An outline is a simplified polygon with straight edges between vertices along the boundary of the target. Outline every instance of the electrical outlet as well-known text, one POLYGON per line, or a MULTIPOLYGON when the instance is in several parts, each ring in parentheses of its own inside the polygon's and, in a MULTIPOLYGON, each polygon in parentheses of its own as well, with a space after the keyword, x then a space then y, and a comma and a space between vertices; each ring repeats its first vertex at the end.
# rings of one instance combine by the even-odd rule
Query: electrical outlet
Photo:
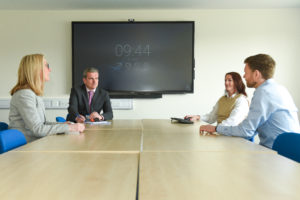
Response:
POLYGON ((69 104, 68 100, 60 100, 59 103, 59 107, 62 108, 68 108, 69 104))
POLYGON ((132 110, 133 108, 133 100, 131 99, 111 99, 112 108, 115 110, 132 110))
POLYGON ((43 102, 44 100, 44 105, 46 109, 52 108, 51 107, 51 100, 44 99, 43 102))
POLYGON ((52 100, 51 103, 52 108, 59 108, 59 100, 52 100))

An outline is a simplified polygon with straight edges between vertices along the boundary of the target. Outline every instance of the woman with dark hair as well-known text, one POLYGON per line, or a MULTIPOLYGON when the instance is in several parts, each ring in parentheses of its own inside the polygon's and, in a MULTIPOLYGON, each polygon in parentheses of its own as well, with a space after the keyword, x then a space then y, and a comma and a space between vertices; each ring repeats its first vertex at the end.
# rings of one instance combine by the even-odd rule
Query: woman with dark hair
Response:
POLYGON ((239 73, 234 72, 230 72, 225 74, 225 95, 222 96, 215 105, 210 113, 203 115, 188 115, 184 118, 190 118, 191 121, 201 120, 211 124, 216 122, 220 125, 227 126, 236 126, 246 118, 249 110, 249 103, 247 99, 247 95, 245 91, 245 86, 239 73))

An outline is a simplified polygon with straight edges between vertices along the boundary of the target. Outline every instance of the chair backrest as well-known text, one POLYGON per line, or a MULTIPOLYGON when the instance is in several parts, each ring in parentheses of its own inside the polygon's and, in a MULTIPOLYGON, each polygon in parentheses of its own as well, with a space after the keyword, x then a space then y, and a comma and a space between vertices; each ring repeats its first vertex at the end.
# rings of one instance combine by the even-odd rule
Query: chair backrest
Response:
POLYGON ((66 119, 62 117, 58 116, 57 118, 56 116, 56 122, 66 122, 66 119))
POLYGON ((4 122, 0 122, 0 131, 5 130, 9 129, 8 128, 8 124, 4 122))
POLYGON ((276 151, 281 155, 291 159, 295 161, 300 162, 300 134, 298 133, 284 133, 277 136, 277 137, 274 142, 272 149, 276 151))
POLYGON ((18 130, 14 129, 7 129, 9 130, 0 131, 0 153, 3 153, 18 147, 23 145, 27 143, 26 139, 22 132, 18 130))

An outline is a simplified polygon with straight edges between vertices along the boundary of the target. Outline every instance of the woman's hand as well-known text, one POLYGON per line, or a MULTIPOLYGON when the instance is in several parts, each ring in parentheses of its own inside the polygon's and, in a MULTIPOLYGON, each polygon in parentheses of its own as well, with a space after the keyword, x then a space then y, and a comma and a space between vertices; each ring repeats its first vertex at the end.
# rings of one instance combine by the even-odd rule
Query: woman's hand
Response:
POLYGON ((69 125, 69 131, 72 132, 83 132, 85 129, 85 125, 82 123, 75 123, 77 124, 73 124, 69 125))
POLYGON ((190 118, 190 121, 195 121, 200 120, 200 115, 187 115, 183 118, 185 119, 190 118))

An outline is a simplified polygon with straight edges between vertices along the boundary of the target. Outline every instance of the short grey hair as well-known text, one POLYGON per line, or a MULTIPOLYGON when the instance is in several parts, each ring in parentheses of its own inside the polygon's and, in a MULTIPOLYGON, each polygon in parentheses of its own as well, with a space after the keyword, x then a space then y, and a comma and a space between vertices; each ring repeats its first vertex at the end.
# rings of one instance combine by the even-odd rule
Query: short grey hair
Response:
POLYGON ((87 73, 92 73, 97 72, 99 75, 99 73, 98 69, 97 69, 93 67, 89 67, 85 69, 83 73, 83 78, 87 78, 87 73))

